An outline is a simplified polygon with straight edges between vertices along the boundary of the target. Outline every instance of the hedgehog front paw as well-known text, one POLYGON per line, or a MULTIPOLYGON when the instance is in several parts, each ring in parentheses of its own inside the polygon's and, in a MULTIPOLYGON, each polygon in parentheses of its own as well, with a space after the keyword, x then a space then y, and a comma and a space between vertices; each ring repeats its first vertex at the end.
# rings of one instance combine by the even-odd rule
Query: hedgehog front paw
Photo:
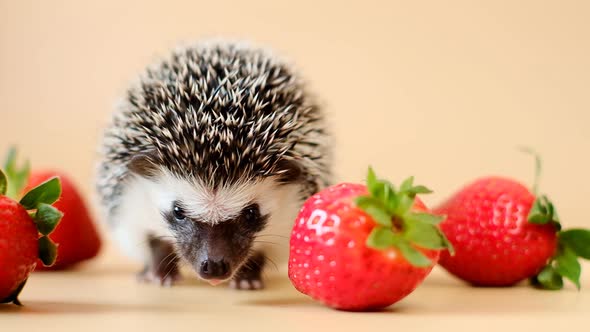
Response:
POLYGON ((148 242, 152 256, 150 262, 147 263, 143 271, 138 274, 138 280, 141 282, 156 284, 165 287, 169 287, 181 279, 180 271, 178 267, 179 259, 175 252, 172 244, 157 237, 152 235, 148 235, 148 242))
POLYGON ((258 290, 264 288, 264 284, 261 277, 262 272, 265 262, 265 256, 261 253, 256 253, 242 266, 235 276, 230 282, 230 287, 234 289, 241 290, 258 290))
POLYGON ((182 279, 181 275, 177 269, 172 269, 165 273, 162 271, 158 271, 152 268, 147 267, 137 274, 137 281, 144 283, 155 284, 164 287, 170 287, 182 279))
POLYGON ((264 284, 262 280, 260 278, 256 279, 249 279, 235 278, 230 281, 229 286, 234 289, 239 290, 258 290, 264 288, 264 284))

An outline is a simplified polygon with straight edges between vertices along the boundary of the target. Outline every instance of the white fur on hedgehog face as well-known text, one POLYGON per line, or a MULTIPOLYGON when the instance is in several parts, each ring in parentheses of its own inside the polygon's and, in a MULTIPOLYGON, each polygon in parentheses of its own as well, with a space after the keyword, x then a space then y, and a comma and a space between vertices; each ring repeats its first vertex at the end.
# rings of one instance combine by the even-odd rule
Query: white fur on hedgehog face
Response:
POLYGON ((168 211, 175 200, 181 201, 186 207, 187 216, 212 224, 219 223, 237 216, 243 208, 252 202, 258 202, 262 213, 264 214, 272 212, 275 208, 274 203, 276 203, 272 196, 276 190, 274 181, 268 179, 254 183, 246 182, 231 186, 224 186, 215 191, 211 190, 201 181, 197 179, 180 179, 167 172, 163 172, 163 175, 151 183, 150 192, 160 211, 168 211))
POLYGON ((237 185, 222 187, 215 191, 207 187, 205 183, 196 179, 180 179, 164 169, 157 177, 150 179, 136 177, 129 182, 123 195, 118 215, 120 222, 115 230, 115 234, 127 254, 145 263, 149 263, 150 256, 149 249, 145 244, 148 234, 165 237, 174 238, 162 213, 171 210, 174 201, 181 201, 189 217, 212 224, 221 223, 236 216, 248 205, 254 203, 258 204, 261 215, 268 215, 267 226, 258 236, 259 241, 255 241, 253 249, 262 249, 271 260, 278 263, 286 261, 289 246, 288 239, 292 224, 301 203, 299 196, 299 185, 279 185, 273 178, 241 183, 237 185))

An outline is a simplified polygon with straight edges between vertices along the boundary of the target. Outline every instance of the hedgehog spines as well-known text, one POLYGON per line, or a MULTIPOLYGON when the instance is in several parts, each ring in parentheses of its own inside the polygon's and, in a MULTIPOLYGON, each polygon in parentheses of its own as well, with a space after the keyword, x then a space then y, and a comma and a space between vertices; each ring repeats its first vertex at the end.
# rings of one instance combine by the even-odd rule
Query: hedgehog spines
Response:
POLYGON ((293 69, 266 51, 230 43, 204 43, 176 50, 170 57, 148 68, 139 81, 128 90, 123 105, 117 110, 111 126, 106 130, 98 186, 104 202, 112 202, 121 191, 122 180, 128 175, 127 165, 134 154, 150 152, 156 156, 154 162, 180 177, 193 177, 205 180, 215 186, 260 177, 277 175, 282 171, 278 166, 281 160, 290 160, 299 163, 306 174, 309 190, 323 186, 329 174, 329 158, 323 114, 293 69))

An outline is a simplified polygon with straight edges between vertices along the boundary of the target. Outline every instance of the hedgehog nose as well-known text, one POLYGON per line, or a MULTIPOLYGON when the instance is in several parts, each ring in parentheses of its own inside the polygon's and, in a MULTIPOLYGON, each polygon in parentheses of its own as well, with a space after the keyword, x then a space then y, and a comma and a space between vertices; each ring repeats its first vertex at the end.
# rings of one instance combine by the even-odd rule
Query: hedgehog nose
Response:
POLYGON ((210 259, 205 259, 201 264, 199 272, 200 276, 205 279, 225 279, 229 277, 229 265, 224 259, 217 261, 210 259))

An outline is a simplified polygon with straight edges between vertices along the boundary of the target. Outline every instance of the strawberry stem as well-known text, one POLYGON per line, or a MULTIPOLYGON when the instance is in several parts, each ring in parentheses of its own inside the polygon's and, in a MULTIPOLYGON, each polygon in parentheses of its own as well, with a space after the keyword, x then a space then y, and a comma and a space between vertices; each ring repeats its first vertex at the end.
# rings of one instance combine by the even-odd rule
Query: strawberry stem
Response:
POLYGON ((534 179, 532 188, 532 192, 536 195, 538 194, 538 191, 540 180, 542 169, 542 163, 540 155, 534 150, 532 148, 526 147, 520 147, 519 149, 520 151, 533 156, 535 159, 535 168, 534 179))

